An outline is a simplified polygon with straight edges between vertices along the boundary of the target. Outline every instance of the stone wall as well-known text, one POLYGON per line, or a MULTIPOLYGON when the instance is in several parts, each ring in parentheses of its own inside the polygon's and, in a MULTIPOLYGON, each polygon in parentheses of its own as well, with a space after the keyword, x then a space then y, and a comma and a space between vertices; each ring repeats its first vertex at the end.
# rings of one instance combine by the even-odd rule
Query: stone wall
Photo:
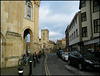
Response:
POLYGON ((38 45, 39 23, 38 24, 39 20, 39 8, 40 2, 38 1, 37 0, 35 4, 35 1, 31 1, 31 2, 33 5, 32 10, 33 8, 33 12, 32 15, 33 13, 32 19, 34 20, 31 20, 26 17, 25 16, 25 1, 1 1, 1 31, 0 33, 2 41, 1 48, 2 46, 1 53, 1 63, 2 67, 8 67, 17 66, 18 64, 18 60, 21 58, 22 54, 25 54, 25 43, 24 34, 25 36, 24 31, 27 29, 29 29, 29 32, 31 36, 31 53, 32 53, 38 50, 38 46, 37 45, 38 45), (37 43, 37 44, 36 46, 35 43, 36 41, 37 43), (34 48, 35 46, 35 50, 34 48))
POLYGON ((18 33, 12 32, 7 31, 6 36, 6 58, 5 56, 6 63, 6 67, 14 66, 18 65, 18 61, 21 56, 23 53, 23 46, 21 34, 20 36, 18 33))

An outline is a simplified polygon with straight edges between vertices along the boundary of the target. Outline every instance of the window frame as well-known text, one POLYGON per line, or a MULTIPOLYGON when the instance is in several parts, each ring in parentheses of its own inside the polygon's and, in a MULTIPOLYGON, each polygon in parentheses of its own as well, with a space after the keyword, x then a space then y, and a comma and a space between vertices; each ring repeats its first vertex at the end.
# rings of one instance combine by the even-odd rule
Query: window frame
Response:
POLYGON ((81 22, 87 21, 87 19, 86 12, 82 12, 84 13, 81 13, 81 22))
POLYGON ((32 21, 33 19, 33 6, 30 0, 27 0, 25 3, 25 18, 27 18, 27 19, 32 21))
POLYGON ((75 30, 74 33, 74 40, 76 38, 75 34, 75 30))
POLYGON ((100 18, 99 18, 97 19, 96 19, 93 21, 94 23, 94 33, 100 33, 100 18), (98 24, 96 26, 95 23, 96 24, 96 20, 98 24), (98 28, 98 32, 97 30, 98 28))
POLYGON ((76 29, 76 37, 78 37, 78 29, 76 29))
POLYGON ((31 17, 31 6, 29 5, 27 5, 27 17, 30 21, 31 17))
POLYGON ((81 8, 82 8, 86 6, 86 0, 81 0, 81 8))
POLYGON ((87 25, 86 27, 82 27, 82 37, 87 37, 88 36, 87 31, 87 25), (84 28, 84 32, 83 30, 84 28), (85 35, 84 36, 84 34, 85 34, 85 35))
POLYGON ((98 2, 97 3, 95 6, 95 2, 97 1, 93 1, 93 12, 95 12, 100 11, 100 6, 98 2), (96 6, 97 7, 99 8, 96 10, 94 10, 96 6))

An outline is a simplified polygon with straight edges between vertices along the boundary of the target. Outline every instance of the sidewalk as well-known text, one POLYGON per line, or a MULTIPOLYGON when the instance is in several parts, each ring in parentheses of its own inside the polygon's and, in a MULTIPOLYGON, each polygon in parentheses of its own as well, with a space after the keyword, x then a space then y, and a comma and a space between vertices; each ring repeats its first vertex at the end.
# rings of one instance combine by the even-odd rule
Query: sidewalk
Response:
MULTIPOLYGON (((32 63, 32 75, 44 75, 44 57, 40 58, 39 63, 38 64, 37 62, 35 67, 34 68, 32 63)), ((1 75, 18 75, 18 69, 19 65, 18 67, 6 68, 1 69, 1 75)), ((25 66, 21 66, 23 67, 23 71, 24 71, 23 75, 27 75, 28 76, 29 74, 29 65, 25 66)))

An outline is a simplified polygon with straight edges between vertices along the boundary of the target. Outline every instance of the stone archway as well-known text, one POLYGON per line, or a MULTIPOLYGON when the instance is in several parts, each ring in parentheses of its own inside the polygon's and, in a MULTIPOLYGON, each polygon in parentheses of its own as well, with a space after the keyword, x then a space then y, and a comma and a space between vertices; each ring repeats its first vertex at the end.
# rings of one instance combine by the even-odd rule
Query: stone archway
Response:
POLYGON ((29 33, 30 35, 30 53, 32 53, 33 43, 33 35, 32 31, 28 28, 24 30, 23 39, 23 53, 26 54, 26 46, 25 35, 26 37, 29 33))

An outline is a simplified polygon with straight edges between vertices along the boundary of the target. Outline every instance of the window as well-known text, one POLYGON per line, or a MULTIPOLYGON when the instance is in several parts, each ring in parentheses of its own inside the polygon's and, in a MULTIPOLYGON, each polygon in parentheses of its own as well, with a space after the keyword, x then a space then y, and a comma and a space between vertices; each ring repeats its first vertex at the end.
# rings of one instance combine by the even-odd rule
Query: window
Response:
POLYGON ((42 39, 45 40, 45 38, 42 39))
POLYGON ((45 36, 45 33, 43 33, 43 36, 45 36))
POLYGON ((93 1, 93 12, 100 11, 100 6, 98 2, 99 1, 93 1))
POLYGON ((81 8, 86 6, 86 1, 85 0, 81 0, 81 8))
POLYGON ((30 19, 28 20, 32 20, 33 14, 33 6, 31 2, 29 1, 31 0, 27 0, 25 4, 25 18, 30 19))
POLYGON ((82 30, 82 37, 87 37, 87 27, 83 27, 82 30))
POLYGON ((28 11, 27 18, 30 19, 31 15, 31 8, 29 2, 28 5, 28 11))
POLYGON ((75 30, 74 32, 74 40, 75 38, 75 30))
POLYGON ((76 23, 77 25, 77 16, 75 21, 76 23))
POLYGON ((99 33, 100 31, 100 19, 96 19, 95 21, 94 19, 94 33, 99 33))
POLYGON ((69 37, 69 42, 70 40, 70 35, 69 37))
POLYGON ((72 39, 72 34, 71 36, 71 41, 72 39))
POLYGON ((78 37, 78 30, 76 28, 76 37, 78 37))
POLYGON ((45 48, 45 44, 44 43, 43 48, 45 48))
POLYGON ((86 12, 85 12, 81 14, 81 18, 82 22, 86 21, 86 12))

